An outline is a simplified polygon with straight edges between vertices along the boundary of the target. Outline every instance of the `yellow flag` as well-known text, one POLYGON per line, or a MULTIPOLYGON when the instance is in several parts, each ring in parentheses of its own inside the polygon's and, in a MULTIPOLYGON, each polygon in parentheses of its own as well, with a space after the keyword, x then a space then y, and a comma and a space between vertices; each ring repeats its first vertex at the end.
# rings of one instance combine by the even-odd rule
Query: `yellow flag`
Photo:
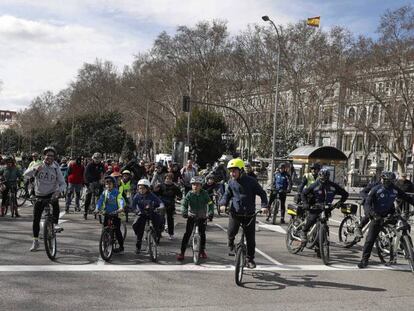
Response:
POLYGON ((320 21, 320 16, 316 16, 318 17, 312 17, 307 19, 307 25, 314 27, 319 27, 320 21))

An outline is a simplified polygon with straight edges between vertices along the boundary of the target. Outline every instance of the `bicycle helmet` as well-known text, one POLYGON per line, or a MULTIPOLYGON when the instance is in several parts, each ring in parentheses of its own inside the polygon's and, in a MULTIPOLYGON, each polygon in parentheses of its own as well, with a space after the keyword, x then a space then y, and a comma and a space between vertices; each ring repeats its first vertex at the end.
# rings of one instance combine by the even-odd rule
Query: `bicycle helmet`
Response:
POLYGON ((194 176, 193 178, 192 176, 190 183, 193 184, 197 184, 195 183, 202 184, 204 183, 204 180, 202 176, 194 176))
POLYGON ((236 168, 241 169, 239 170, 244 170, 245 166, 245 164, 243 160, 239 158, 235 158, 235 159, 230 160, 227 165, 227 169, 236 168))
POLYGON ((110 180, 114 185, 114 187, 117 183, 117 182, 115 178, 116 177, 110 176, 112 175, 107 175, 107 177, 106 175, 104 179, 105 181, 110 180))
POLYGON ((282 169, 283 167, 283 169, 286 168, 286 164, 285 163, 281 163, 278 165, 278 169, 282 169))
POLYGON ((137 184, 137 186, 142 185, 148 188, 150 188, 151 184, 149 180, 147 179, 140 179, 137 184))
POLYGON ((49 151, 51 151, 55 154, 53 155, 56 155, 56 151, 54 147, 52 146, 48 146, 44 148, 43 151, 43 155, 47 155, 45 154, 49 151))
POLYGON ((128 170, 124 170, 123 169, 122 174, 126 174, 131 175, 131 172, 128 170))
POLYGON ((323 183, 329 180, 330 174, 329 170, 325 169, 321 169, 323 170, 320 170, 318 174, 319 180, 323 183))
POLYGON ((385 171, 381 173, 381 177, 383 185, 386 187, 388 187, 392 185, 396 178, 395 174, 392 172, 385 171))

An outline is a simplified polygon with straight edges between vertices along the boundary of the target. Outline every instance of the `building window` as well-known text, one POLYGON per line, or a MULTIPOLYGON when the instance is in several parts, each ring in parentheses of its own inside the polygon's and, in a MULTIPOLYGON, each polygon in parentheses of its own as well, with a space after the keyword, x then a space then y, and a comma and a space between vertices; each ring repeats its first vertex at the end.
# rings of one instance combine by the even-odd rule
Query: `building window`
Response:
POLYGON ((363 151, 364 147, 364 139, 363 135, 357 135, 356 140, 356 151, 363 151))
POLYGON ((351 124, 355 122, 355 109, 352 107, 351 107, 348 112, 348 117, 350 125, 351 124))
POLYGON ((331 144, 331 138, 329 137, 322 137, 322 146, 330 146, 331 144))
POLYGON ((379 109, 377 105, 374 105, 372 111, 371 117, 372 121, 372 123, 377 124, 379 120, 379 109))
POLYGON ((357 171, 360 167, 360 160, 357 158, 356 158, 354 163, 354 167, 357 171))
POLYGON ((361 110, 360 115, 360 123, 364 124, 366 120, 367 111, 365 107, 364 106, 361 110))
POLYGON ((352 135, 344 135, 343 144, 343 150, 346 151, 351 151, 352 139, 352 135))
POLYGON ((332 114, 333 116, 333 109, 331 108, 326 108, 324 111, 323 120, 323 124, 332 124, 333 119, 332 114))

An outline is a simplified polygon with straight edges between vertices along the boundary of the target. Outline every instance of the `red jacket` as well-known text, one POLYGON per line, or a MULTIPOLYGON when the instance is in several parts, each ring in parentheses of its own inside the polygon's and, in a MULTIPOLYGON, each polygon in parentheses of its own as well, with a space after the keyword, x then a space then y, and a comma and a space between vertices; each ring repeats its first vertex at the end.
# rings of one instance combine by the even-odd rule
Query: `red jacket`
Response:
POLYGON ((84 181, 83 177, 84 173, 84 166, 82 165, 77 165, 74 161, 69 164, 68 179, 68 183, 75 184, 82 184, 84 181))

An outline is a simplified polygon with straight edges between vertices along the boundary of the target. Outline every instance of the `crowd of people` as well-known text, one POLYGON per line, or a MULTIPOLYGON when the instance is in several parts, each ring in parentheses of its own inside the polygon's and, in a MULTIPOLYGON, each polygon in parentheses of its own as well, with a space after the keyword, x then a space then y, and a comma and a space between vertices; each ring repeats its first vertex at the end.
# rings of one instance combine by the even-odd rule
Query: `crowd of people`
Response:
MULTIPOLYGON (((132 227, 136 237, 136 254, 140 253, 145 225, 149 217, 157 233, 158 242, 165 227, 170 239, 174 239, 174 216, 176 212, 176 203, 180 202, 182 215, 186 222, 186 227, 177 259, 181 261, 185 259, 185 253, 194 225, 198 225, 201 238, 200 258, 207 258, 206 247, 206 219, 213 221, 215 205, 229 214, 227 232, 229 255, 233 256, 235 251, 235 238, 242 223, 245 225, 244 231, 247 245, 247 266, 255 269, 255 221, 250 221, 256 211, 256 196, 260 196, 262 212, 270 216, 271 212, 270 207, 277 197, 280 202, 281 224, 285 224, 286 196, 292 189, 292 180, 288 172, 288 164, 281 163, 273 177, 273 186, 269 201, 266 193, 258 182, 250 164, 239 158, 217 163, 213 166, 209 164, 202 170, 190 159, 182 169, 177 163, 170 161, 166 163, 152 163, 142 160, 130 159, 120 162, 111 159, 105 160, 99 152, 94 153, 90 159, 82 157, 58 158, 54 147, 48 146, 43 149, 42 159, 38 153, 33 153, 31 161, 24 159, 17 164, 13 156, 0 157, 0 169, 2 200, 1 217, 8 202, 10 189, 18 184, 25 186, 25 195, 35 198, 33 217, 33 241, 30 251, 36 251, 39 247, 39 224, 46 200, 50 200, 53 210, 54 221, 58 225, 59 213, 59 198, 65 197, 65 212, 83 212, 83 216, 86 221, 91 213, 104 213, 103 225, 107 225, 109 214, 112 218, 119 246, 114 252, 121 254, 124 250, 122 234, 120 228, 122 219, 133 216, 132 227), (83 206, 81 206, 81 192, 85 192, 83 206), (214 201, 214 196, 218 196, 219 200, 214 201)), ((374 180, 361 192, 365 213, 365 217, 357 231, 357 236, 362 236, 361 228, 371 220, 359 268, 366 268, 376 238, 381 228, 380 218, 395 212, 394 203, 398 200, 405 202, 404 207, 408 211, 408 204, 414 204, 414 199, 405 193, 414 191, 414 186, 403 173, 397 181, 393 173, 383 172, 378 180, 374 180)), ((316 162, 310 166, 310 171, 303 176, 295 201, 307 210, 306 223, 300 237, 302 243, 306 243, 308 231, 316 221, 320 212, 318 208, 319 204, 331 204, 337 194, 340 198, 339 202, 345 202, 348 198, 348 192, 330 179, 330 172, 316 162)), ((21 215, 16 211, 16 218, 21 215)))

